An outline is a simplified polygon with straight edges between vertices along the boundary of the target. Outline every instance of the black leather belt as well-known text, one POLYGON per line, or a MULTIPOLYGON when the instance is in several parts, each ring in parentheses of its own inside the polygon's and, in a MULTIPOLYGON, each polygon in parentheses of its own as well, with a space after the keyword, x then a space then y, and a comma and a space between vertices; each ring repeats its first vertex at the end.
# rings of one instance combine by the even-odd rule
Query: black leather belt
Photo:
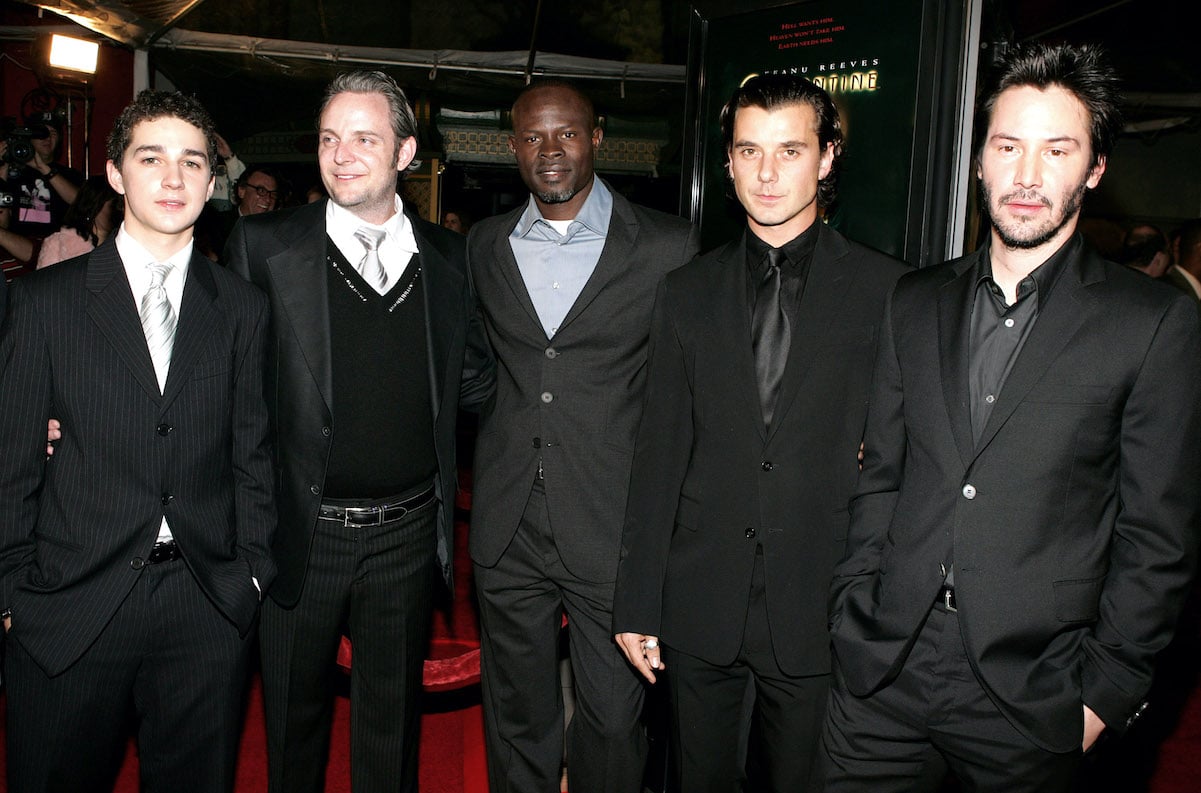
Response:
POLYGON ((361 507, 343 507, 322 503, 319 510, 319 519, 339 522, 346 526, 377 526, 400 519, 409 513, 428 505, 435 500, 436 494, 435 486, 431 486, 426 491, 396 503, 361 507))
POLYGON ((936 605, 940 606, 949 612, 957 612, 957 607, 956 602, 955 591, 953 587, 943 586, 940 590, 936 601, 936 605))
POLYGON ((145 559, 145 564, 158 564, 173 561, 182 557, 174 540, 169 540, 164 542, 157 542, 145 559))

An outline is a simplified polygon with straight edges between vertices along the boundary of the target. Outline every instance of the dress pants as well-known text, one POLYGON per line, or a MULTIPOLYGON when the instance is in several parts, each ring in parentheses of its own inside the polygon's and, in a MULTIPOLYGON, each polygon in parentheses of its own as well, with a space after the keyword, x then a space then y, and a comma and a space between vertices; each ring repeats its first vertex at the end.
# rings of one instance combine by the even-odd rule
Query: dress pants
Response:
POLYGON ((713 664, 664 644, 663 655, 671 702, 671 763, 675 793, 740 793, 746 782, 746 763, 757 769, 751 790, 778 793, 803 793, 820 790, 815 770, 820 736, 829 689, 830 675, 791 676, 780 670, 773 651, 767 614, 762 555, 756 555, 742 646, 733 664, 713 664), (747 685, 753 686, 753 712, 745 712, 747 685), (747 720, 751 719, 747 746, 747 720))
POLYGON ((260 634, 268 751, 270 793, 319 793, 323 790, 330 739, 337 651, 344 630, 351 640, 351 774, 354 793, 416 792, 422 669, 427 652, 436 566, 436 501, 393 521, 370 527, 345 526, 339 521, 318 519, 300 600, 288 610, 268 599, 264 604, 260 634))
POLYGON ((937 605, 932 608, 897 678, 865 699, 852 695, 841 682, 837 669, 823 739, 826 786, 828 793, 916 793, 941 790, 945 767, 959 779, 963 790, 984 793, 1049 793, 1072 790, 1082 752, 1052 753, 1034 745, 997 710, 973 672, 966 654, 956 613, 937 605))
POLYGON ((640 793, 646 756, 646 738, 639 720, 644 694, 641 682, 619 651, 611 633, 613 582, 584 581, 567 569, 558 553, 541 483, 535 483, 514 539, 495 567, 475 566, 475 581, 481 609, 481 665, 490 793, 557 793, 564 742, 564 711, 558 662, 559 639, 563 612, 567 613, 570 656, 577 704, 566 737, 569 788, 574 793, 640 793))
POLYGON ((65 672, 49 678, 21 646, 19 613, 7 638, 5 669, 7 692, 7 789, 22 793, 110 793, 124 755, 130 718, 135 722, 142 790, 147 793, 214 793, 233 791, 246 684, 250 641, 210 603, 182 560, 145 566, 134 586, 94 644, 65 672))

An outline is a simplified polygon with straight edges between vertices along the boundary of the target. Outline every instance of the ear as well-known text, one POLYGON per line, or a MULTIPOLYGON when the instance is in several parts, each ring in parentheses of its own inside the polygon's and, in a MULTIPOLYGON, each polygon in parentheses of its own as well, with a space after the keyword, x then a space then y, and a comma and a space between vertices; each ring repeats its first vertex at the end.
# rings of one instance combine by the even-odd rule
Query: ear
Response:
POLYGON ((1088 189, 1095 189, 1106 170, 1107 160, 1106 156, 1100 156, 1097 163, 1090 171, 1086 183, 1088 189))
POLYGON ((398 172, 406 169, 416 156, 417 150, 417 142, 415 137, 411 136, 401 142, 399 149, 396 169, 398 172))
POLYGON ((594 148, 599 148, 603 140, 604 134, 602 128, 596 126, 592 133, 592 144, 594 148))
POLYGON ((111 159, 106 162, 106 174, 110 185, 119 195, 125 195, 122 176, 118 167, 111 159))
POLYGON ((510 152, 514 154, 516 153, 516 139, 514 135, 508 135, 507 140, 508 147, 510 152))
POLYGON ((831 171, 834 158, 834 143, 832 141, 827 143, 826 147, 821 156, 819 168, 819 181, 826 178, 831 171))
POLYGON ((206 194, 206 202, 211 199, 214 191, 215 185, 215 172, 214 174, 210 168, 210 178, 206 194))

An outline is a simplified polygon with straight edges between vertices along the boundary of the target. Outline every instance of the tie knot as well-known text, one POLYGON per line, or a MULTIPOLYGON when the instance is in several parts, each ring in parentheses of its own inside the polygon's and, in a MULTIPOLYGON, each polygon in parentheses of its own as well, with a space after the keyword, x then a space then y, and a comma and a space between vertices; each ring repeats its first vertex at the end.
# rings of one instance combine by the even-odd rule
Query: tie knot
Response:
POLYGON ((386 231, 365 227, 361 227, 353 234, 365 247, 369 251, 376 251, 386 235, 386 231))
POLYGON ((154 289, 162 287, 168 275, 172 268, 171 264, 155 262, 151 262, 146 265, 150 275, 150 288, 154 289))
POLYGON ((769 248, 765 256, 765 260, 769 268, 781 269, 788 260, 786 253, 782 248, 769 248))

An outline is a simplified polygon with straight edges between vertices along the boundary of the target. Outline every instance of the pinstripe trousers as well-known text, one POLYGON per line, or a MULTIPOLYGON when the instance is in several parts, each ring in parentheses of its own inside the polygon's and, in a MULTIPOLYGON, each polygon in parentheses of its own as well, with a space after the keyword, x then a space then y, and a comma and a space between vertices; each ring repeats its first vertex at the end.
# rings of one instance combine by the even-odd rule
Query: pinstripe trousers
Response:
POLYGON ((373 527, 344 526, 339 522, 318 519, 301 596, 295 607, 286 610, 268 598, 263 606, 260 632, 271 793, 319 793, 323 790, 330 738, 337 651, 343 631, 350 637, 353 650, 350 687, 351 705, 351 774, 354 793, 416 792, 420 696, 436 573, 436 501, 396 521, 373 527))
POLYGON ((250 637, 239 637, 236 627, 218 612, 199 587, 183 559, 146 567, 104 631, 78 661, 58 676, 48 677, 21 646, 18 614, 6 642, 8 790, 24 793, 110 793, 123 758, 131 719, 136 725, 142 792, 151 793, 215 793, 233 791, 246 684, 250 637))

